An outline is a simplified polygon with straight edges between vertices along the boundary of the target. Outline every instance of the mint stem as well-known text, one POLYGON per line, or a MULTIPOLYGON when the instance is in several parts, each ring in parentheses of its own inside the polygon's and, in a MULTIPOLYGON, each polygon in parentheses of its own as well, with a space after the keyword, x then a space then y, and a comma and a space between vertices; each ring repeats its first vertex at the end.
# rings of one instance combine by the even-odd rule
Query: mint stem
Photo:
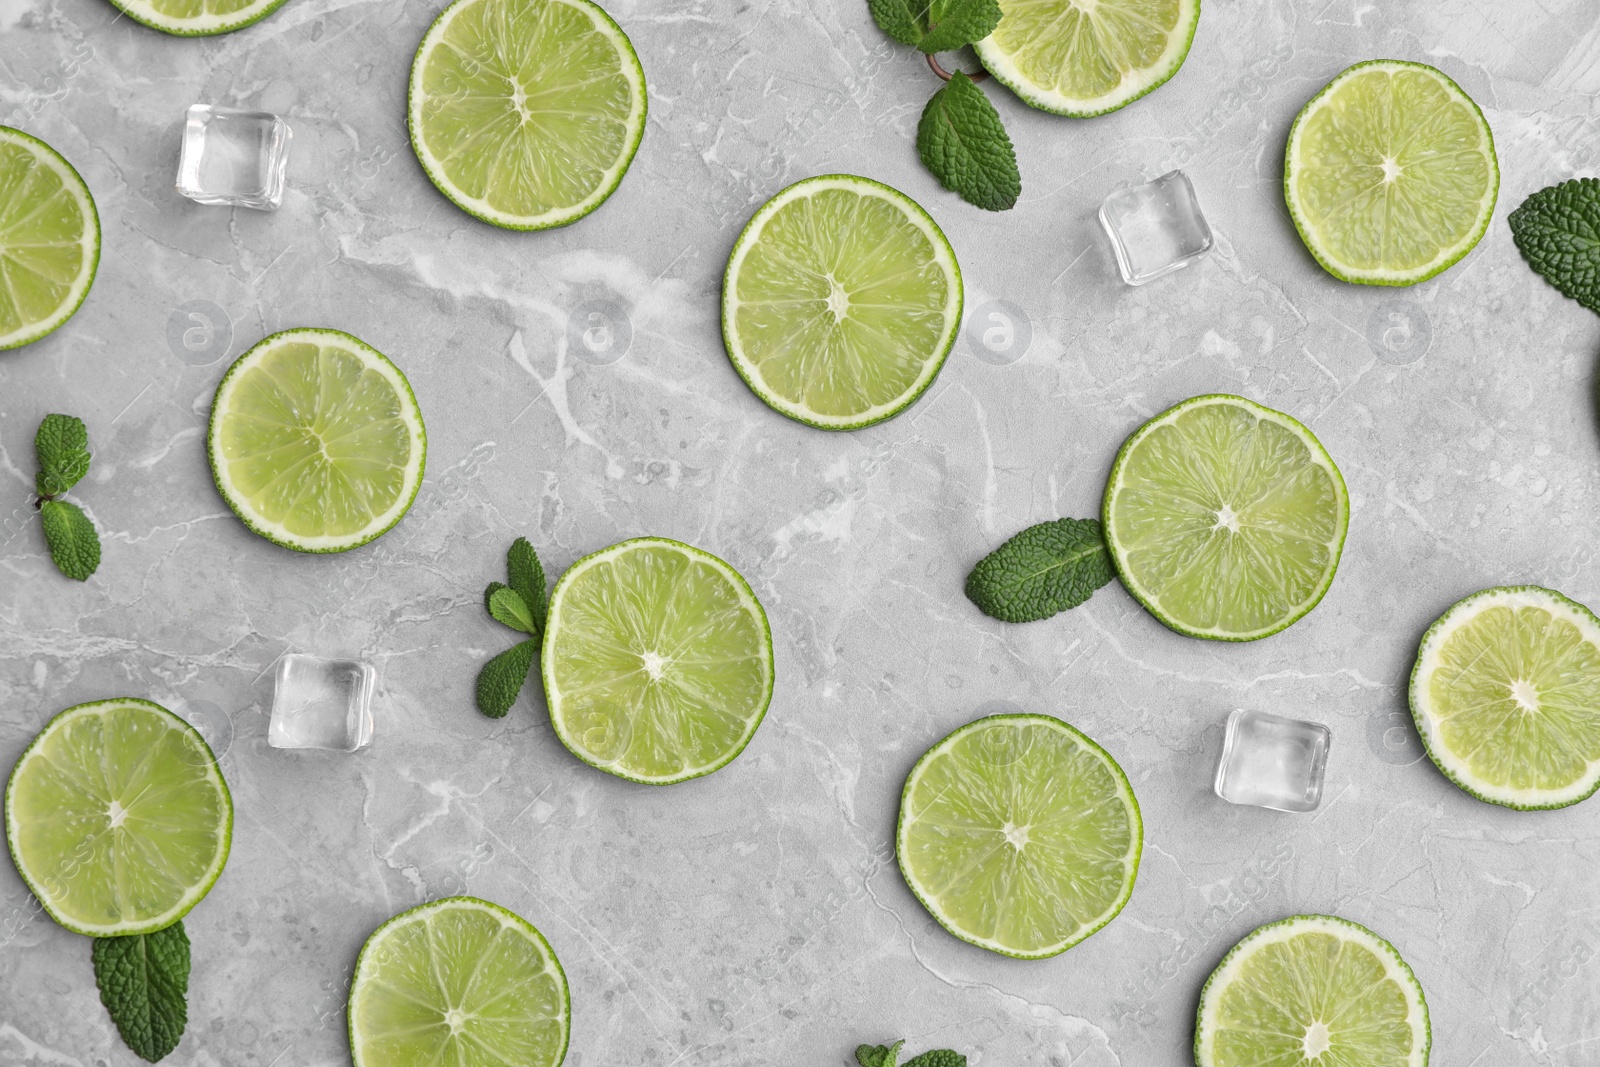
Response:
MULTIPOLYGON (((933 72, 944 81, 949 82, 953 75, 938 62, 936 55, 930 53, 925 55, 927 62, 933 72)), ((989 71, 981 69, 976 72, 967 75, 974 82, 979 82, 989 77, 989 71)))

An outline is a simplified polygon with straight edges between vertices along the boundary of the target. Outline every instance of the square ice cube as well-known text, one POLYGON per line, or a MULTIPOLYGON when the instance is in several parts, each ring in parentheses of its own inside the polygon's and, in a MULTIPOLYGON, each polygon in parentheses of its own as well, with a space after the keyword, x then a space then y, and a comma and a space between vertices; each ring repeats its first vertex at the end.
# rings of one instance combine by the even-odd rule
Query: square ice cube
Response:
POLYGON ((1115 191, 1103 201, 1098 216, 1108 235, 1124 282, 1138 286, 1183 267, 1210 250, 1214 241, 1188 177, 1179 169, 1143 184, 1115 191))
POLYGON ((1331 734, 1325 725, 1258 712, 1235 710, 1229 716, 1223 750, 1214 784, 1215 793, 1231 803, 1258 806, 1282 811, 1301 812, 1315 810, 1320 802, 1331 734))
POLYGON ((199 104, 189 107, 184 129, 177 187, 181 194, 201 204, 275 210, 281 205, 291 131, 286 122, 275 114, 199 104))
POLYGON ((373 731, 370 703, 376 675, 372 667, 359 661, 330 660, 289 652, 279 661, 267 740, 271 747, 326 749, 353 752, 370 743, 373 731))

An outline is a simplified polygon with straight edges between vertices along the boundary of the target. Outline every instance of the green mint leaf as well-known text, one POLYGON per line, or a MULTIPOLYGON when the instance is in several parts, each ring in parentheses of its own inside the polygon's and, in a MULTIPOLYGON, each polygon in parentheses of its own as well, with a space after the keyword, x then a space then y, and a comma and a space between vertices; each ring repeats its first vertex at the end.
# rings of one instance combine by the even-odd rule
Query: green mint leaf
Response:
POLYGON ((947 1049, 928 1051, 906 1062, 902 1067, 966 1067, 967 1063, 966 1056, 947 1049))
POLYGON ((925 20, 928 4, 917 0, 869 0, 869 7, 874 20, 883 32, 900 43, 915 47, 919 45, 926 32, 925 20))
POLYGON ((865 1044, 858 1046, 855 1054, 859 1067, 896 1067, 899 1051, 904 1043, 903 1039, 890 1046, 870 1046, 865 1044))
POLYGON ((533 547, 525 538, 519 537, 513 543, 508 552, 509 585, 523 598, 530 611, 536 627, 530 632, 537 633, 542 629, 547 612, 548 592, 544 570, 533 547))
POLYGON ((78 482, 87 473, 90 463, 90 455, 87 448, 87 431, 84 423, 75 417, 59 414, 49 414, 41 423, 34 438, 38 467, 36 489, 41 497, 53 497, 65 492, 78 482))
POLYGON ((1559 292, 1600 314, 1600 180, 1593 178, 1572 179, 1534 193, 1507 217, 1518 250, 1533 269, 1559 292))
POLYGON ((97 532, 91 520, 76 505, 62 501, 51 500, 43 503, 40 509, 43 530, 53 561, 63 575, 79 581, 86 581, 96 570, 101 560, 101 546, 97 532))
POLYGON ((1099 520, 1091 519, 1058 519, 1024 529, 978 563, 968 577, 965 590, 967 597, 986 615, 1012 623, 1041 620, 1079 605, 1115 577, 1099 520))
POLYGON ((502 587, 489 593, 489 612, 496 620, 509 627, 533 635, 538 635, 538 628, 533 618, 529 607, 521 595, 512 588, 502 587))
POLYGON ((189 942, 181 921, 152 934, 94 938, 92 950, 93 966, 102 1001, 126 1045, 138 1056, 152 1063, 160 1060, 177 1046, 187 1023, 186 995, 191 967, 189 942))
POLYGON ((934 0, 928 14, 930 30, 915 46, 925 53, 932 54, 953 51, 988 37, 1000 23, 1002 13, 998 0, 934 0))
POLYGON ((531 639, 522 642, 494 657, 482 669, 477 680, 477 704, 481 712, 487 716, 497 718, 505 716, 514 704, 537 656, 539 644, 531 639))
POLYGON ((509 588, 505 583, 495 582, 490 582, 486 588, 484 596, 484 602, 485 610, 493 616, 493 612, 492 603, 494 595, 497 591, 509 588))
POLYGON ((919 122, 917 145, 922 162, 947 188, 981 209, 996 211, 1012 208, 1021 192, 1021 182, 1014 150, 997 112, 982 91, 963 72, 956 72, 948 83, 931 98, 919 122))

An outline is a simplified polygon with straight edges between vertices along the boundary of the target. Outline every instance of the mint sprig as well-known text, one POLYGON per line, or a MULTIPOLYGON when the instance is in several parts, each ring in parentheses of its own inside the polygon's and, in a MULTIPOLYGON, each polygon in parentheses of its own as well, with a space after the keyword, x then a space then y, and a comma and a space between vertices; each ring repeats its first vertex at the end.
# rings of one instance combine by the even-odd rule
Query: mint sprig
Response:
POLYGON ((152 934, 94 938, 92 950, 93 965, 101 999, 127 1047, 148 1062, 157 1062, 175 1049, 187 1024, 186 996, 191 966, 189 942, 181 921, 152 934))
POLYGON ((35 437, 37 467, 35 485, 38 497, 34 504, 41 514, 41 523, 52 560, 64 576, 85 582, 97 569, 101 558, 101 544, 92 520, 76 505, 55 499, 74 487, 87 473, 90 463, 87 429, 81 419, 61 414, 48 414, 40 424, 35 437))
POLYGON ((917 148, 922 162, 947 188, 975 206, 994 212, 1014 207, 1022 188, 1014 148, 992 103, 967 74, 959 71, 927 103, 918 127, 917 148))
MULTIPOLYGON (((899 1053, 904 1044, 902 1039, 889 1046, 879 1046, 860 1045, 855 1053, 858 1064, 862 1067, 896 1067, 899 1053)), ((947 1049, 926 1051, 897 1067, 965 1067, 968 1062, 966 1056, 947 1049)))
POLYGON ((509 584, 491 582, 485 592, 485 608, 496 621, 530 637, 492 658, 480 671, 476 686, 476 704, 482 713, 493 718, 504 717, 516 701, 537 657, 548 608, 548 595, 543 568, 532 545, 520 536, 512 544, 507 557, 509 584))
POLYGON ((875 21, 883 31, 898 42, 917 48, 927 54, 953 51, 989 36, 1000 22, 1002 13, 997 0, 869 0, 869 7, 875 21))
POLYGON ((979 562, 968 576, 965 589, 967 597, 984 613, 1003 621, 1015 623, 1037 621, 1077 606, 1115 577, 1100 522, 1092 519, 1060 519, 1038 524, 1021 531, 979 562))
POLYGON ((1564 295, 1600 314, 1600 179, 1582 178, 1566 181, 1534 193, 1507 217, 1516 246, 1526 261, 1545 280, 1564 295))

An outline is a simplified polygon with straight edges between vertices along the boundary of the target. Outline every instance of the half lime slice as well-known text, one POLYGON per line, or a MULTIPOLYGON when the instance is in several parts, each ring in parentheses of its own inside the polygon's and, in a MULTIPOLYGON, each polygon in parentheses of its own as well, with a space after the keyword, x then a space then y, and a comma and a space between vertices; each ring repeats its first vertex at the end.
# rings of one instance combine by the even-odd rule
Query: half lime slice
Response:
POLYGON ((131 697, 75 705, 54 717, 27 748, 12 771, 5 793, 6 839, 19 874, 49 915, 65 928, 91 937, 154 933, 180 920, 205 896, 220 875, 229 853, 233 813, 230 795, 210 749, 193 727, 159 705, 131 697))
POLYGON ((1478 106, 1451 79, 1430 65, 1382 59, 1358 64, 1342 72, 1303 108, 1291 129, 1285 160, 1284 194, 1296 228, 1319 264, 1341 281, 1404 287, 1433 277, 1464 257, 1486 232, 1496 202, 1499 174, 1491 131, 1478 106))
POLYGON ((1314 435, 1294 418, 1240 397, 1220 394, 1192 397, 1144 424, 1122 445, 1109 479, 1103 504, 1103 523, 1112 558, 1127 589, 1162 623, 1188 636, 1235 641, 1254 640, 1277 633, 1310 612, 1331 585, 1347 531, 1349 506, 1343 477, 1314 435))
POLYGON ((415 152, 432 182, 464 211, 495 225, 514 230, 538 230, 570 224, 595 210, 621 183, 643 135, 647 104, 644 74, 628 37, 601 8, 588 0, 456 0, 440 14, 420 44, 411 73, 408 122, 415 152))
POLYGON ((570 1000, 567 979, 551 946, 532 924, 502 907, 476 898, 462 896, 436 900, 396 915, 371 934, 357 959, 347 1010, 353 1067, 557 1067, 564 1058, 570 1036, 570 1000))
POLYGON ((1331 916, 1302 914, 1260 927, 1231 949, 1204 985, 1198 1010, 1194 1051, 1197 1067, 1426 1067, 1432 1035, 1421 984, 1392 945, 1361 925, 1331 916))
POLYGON ((219 383, 211 414, 208 447, 215 482, 227 503, 252 531, 282 546, 304 552, 340 552, 365 544, 394 526, 411 505, 421 484, 426 454, 426 436, 420 410, 405 376, 382 354, 351 335, 334 330, 301 328, 270 335, 237 360, 219 383))
POLYGON ((736 369, 755 393, 772 408, 800 422, 830 430, 857 429, 892 417, 911 405, 933 381, 945 361, 959 327, 963 295, 961 275, 952 248, 932 218, 909 197, 876 181, 849 175, 830 175, 804 180, 781 191, 756 212, 736 243, 724 274, 722 317, 725 346, 736 369))
POLYGON ((1105 926, 1131 898, 1142 847, 1142 819, 1132 788, 1117 762, 1084 734, 1056 718, 1034 714, 1004 714, 980 719, 956 730, 928 751, 914 767, 904 787, 897 834, 898 863, 912 891, 940 924, 960 939, 1005 955, 1033 959, 1059 954, 1105 926))
POLYGON ((48 335, 72 316, 83 302, 94 279, 99 258, 101 234, 96 207, 85 182, 65 159, 43 142, 20 131, 0 125, 0 263, 0 350, 22 346, 48 335))
POLYGON ((1428 753, 1440 770, 1463 790, 1482 800, 1523 810, 1565 807, 1592 796, 1600 786, 1600 621, 1587 608, 1554 591, 1534 586, 1488 588, 1452 606, 1425 634, 1411 678, 1409 702, 1428 753))
POLYGON ((114 4, 131 18, 149 27, 179 36, 215 35, 234 31, 251 25, 277 10, 285 0, 111 0, 114 4))
POLYGON ((748 584, 732 567, 709 553, 669 539, 650 537, 629 540, 578 560, 552 590, 542 647, 541 668, 552 725, 563 744, 584 762, 641 784, 666 785, 705 775, 728 764, 745 748, 764 716, 773 692, 773 651, 767 617, 748 584))
POLYGON ((1188 54, 1200 15, 1200 0, 999 0, 1003 18, 993 33, 974 46, 983 66, 1027 103, 1043 110, 1076 117, 1090 117, 1119 109, 1165 83, 1179 70, 1188 54))

